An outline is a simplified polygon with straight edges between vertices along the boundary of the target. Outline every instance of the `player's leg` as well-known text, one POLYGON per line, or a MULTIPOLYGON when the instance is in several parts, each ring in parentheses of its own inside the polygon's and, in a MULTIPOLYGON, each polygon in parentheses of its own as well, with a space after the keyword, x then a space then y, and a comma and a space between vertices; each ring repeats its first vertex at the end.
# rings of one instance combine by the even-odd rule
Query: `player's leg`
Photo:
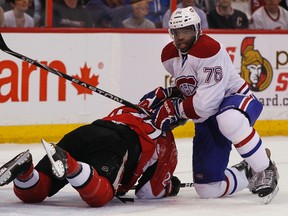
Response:
POLYGON ((245 110, 235 109, 227 109, 223 108, 223 112, 217 116, 217 120, 220 130, 225 137, 230 140, 240 154, 247 163, 246 169, 242 170, 242 172, 246 171, 247 176, 249 180, 253 179, 253 186, 250 180, 250 188, 257 193, 261 197, 266 196, 277 188, 279 175, 275 163, 271 162, 270 155, 266 151, 261 138, 257 132, 252 126, 258 117, 262 109, 262 107, 257 100, 253 99, 253 97, 243 97, 237 96, 226 99, 226 105, 229 103, 236 107, 240 104, 239 107, 241 107, 242 101, 249 100, 248 104, 245 108, 245 110), (251 167, 256 174, 250 177, 247 171, 251 167), (265 179, 269 179, 269 181, 265 181, 265 179))
POLYGON ((43 173, 37 171, 34 167, 32 160, 32 156, 28 150, 19 154, 1 167, 0 178, 0 185, 9 184, 12 180, 14 183, 14 192, 17 197, 24 202, 30 203, 41 202, 47 197, 49 192, 51 188, 51 182, 48 176, 43 173))
MULTIPOLYGON (((111 123, 113 126, 105 124, 105 128, 103 125, 95 125, 93 124, 82 127, 68 134, 57 145, 52 145, 57 151, 51 150, 52 159, 56 161, 62 157, 64 165, 59 167, 66 167, 65 176, 68 181, 79 193, 79 194, 84 201, 91 206, 96 207, 102 206, 109 202, 113 198, 122 178, 124 168, 124 164, 128 166, 130 163, 131 157, 128 162, 128 150, 127 143, 134 141, 135 138, 128 134, 132 130, 126 126, 123 130, 123 125, 118 125, 111 123), (121 129, 121 133, 117 132, 119 126, 121 129), (65 153, 65 158, 63 158, 61 151, 65 153), (59 156, 54 155, 54 151, 59 156), (110 126, 114 129, 110 130, 110 126)), ((132 149, 138 149, 134 146, 131 146, 132 149)), ((139 155, 139 153, 134 153, 134 155, 139 155)), ((137 156, 136 161, 139 160, 137 156)))
POLYGON ((231 148, 231 142, 227 138, 223 136, 219 130, 215 116, 213 116, 204 122, 195 124, 195 136, 193 140, 193 170, 194 184, 196 191, 201 198, 215 198, 235 193, 247 187, 248 183, 244 173, 242 173, 235 168, 227 169, 231 148))
MULTIPOLYGON (((39 172, 35 169, 34 169, 28 180, 23 176, 19 177, 14 180, 14 192, 17 197, 24 202, 29 203, 33 203, 40 202, 47 198, 48 195, 52 187, 52 183, 50 178, 45 173, 39 172)), ((27 174, 29 173, 24 173, 27 174)))
POLYGON ((250 126, 249 121, 245 115, 238 110, 234 109, 230 109, 217 116, 217 120, 222 134, 226 137, 232 142, 236 149, 239 153, 252 168, 255 172, 259 172, 265 170, 269 165, 269 159, 267 155, 264 147, 262 144, 262 139, 254 128, 250 126), (233 119, 233 121, 230 120, 233 119))

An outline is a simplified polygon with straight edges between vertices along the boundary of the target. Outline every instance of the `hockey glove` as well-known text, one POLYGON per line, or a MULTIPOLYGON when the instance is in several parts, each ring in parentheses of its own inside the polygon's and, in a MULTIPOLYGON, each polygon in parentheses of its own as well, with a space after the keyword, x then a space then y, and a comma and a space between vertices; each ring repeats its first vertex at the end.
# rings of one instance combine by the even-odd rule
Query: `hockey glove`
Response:
POLYGON ((178 194, 180 190, 181 184, 180 180, 175 176, 174 175, 171 179, 172 189, 169 195, 170 196, 177 196, 177 194, 178 194))
POLYGON ((163 131, 167 131, 172 130, 176 127, 180 125, 182 125, 186 123, 186 119, 183 119, 180 114, 179 106, 182 99, 176 98, 178 99, 172 98, 174 99, 167 99, 163 104, 163 105, 156 109, 153 113, 151 117, 152 119, 152 123, 159 129, 163 131))
POLYGON ((154 109, 161 105, 165 100, 175 94, 179 95, 180 94, 177 88, 175 87, 171 87, 165 88, 159 87, 154 90, 146 94, 140 99, 140 103, 138 105, 146 109, 154 109))

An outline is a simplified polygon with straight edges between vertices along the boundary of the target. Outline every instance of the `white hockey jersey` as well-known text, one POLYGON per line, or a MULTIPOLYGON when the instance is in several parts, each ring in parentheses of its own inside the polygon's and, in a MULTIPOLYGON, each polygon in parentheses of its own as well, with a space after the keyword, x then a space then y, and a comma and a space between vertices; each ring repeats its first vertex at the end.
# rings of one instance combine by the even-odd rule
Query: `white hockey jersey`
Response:
POLYGON ((187 55, 182 55, 174 45, 172 41, 163 48, 161 58, 163 64, 165 68, 175 79, 175 84, 181 93, 185 96, 185 100, 183 102, 183 108, 186 116, 194 121, 195 123, 204 121, 218 112, 219 107, 224 97, 235 93, 246 94, 251 94, 248 86, 236 71, 230 58, 225 48, 219 43, 207 35, 202 34, 197 41, 192 47, 187 55))

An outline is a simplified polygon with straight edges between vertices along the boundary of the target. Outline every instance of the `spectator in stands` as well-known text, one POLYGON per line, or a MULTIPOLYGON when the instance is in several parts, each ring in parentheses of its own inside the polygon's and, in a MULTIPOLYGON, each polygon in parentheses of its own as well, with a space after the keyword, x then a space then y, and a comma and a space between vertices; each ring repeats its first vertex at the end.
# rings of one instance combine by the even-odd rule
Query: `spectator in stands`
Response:
POLYGON ((45 26, 46 22, 46 0, 40 0, 41 9, 40 12, 40 19, 38 23, 38 26, 41 27, 45 26))
POLYGON ((251 29, 288 29, 288 11, 279 5, 281 0, 264 0, 265 4, 265 5, 261 7, 252 14, 252 16, 250 26, 251 29))
MULTIPOLYGON (((25 12, 29 15, 34 19, 34 26, 38 27, 40 26, 44 26, 46 13, 45 9, 46 7, 46 0, 29 0, 29 6, 27 11, 25 12)), ((8 0, 0 0, 0 5, 3 7, 4 11, 7 11, 12 9, 11 5, 6 1, 8 0)))
POLYGON ((149 3, 149 12, 146 18, 152 21, 156 26, 156 28, 162 28, 163 17, 165 13, 170 7, 170 0, 154 0, 150 2, 149 3))
POLYGON ((35 26, 39 26, 39 23, 41 19, 41 11, 42 7, 41 2, 40 0, 29 0, 29 8, 28 6, 27 14, 29 14, 34 20, 34 24, 35 26))
POLYGON ((4 27, 4 11, 2 7, 0 5, 0 27, 4 27))
POLYGON ((4 15, 5 24, 3 25, 6 27, 34 27, 34 21, 32 17, 25 12, 28 10, 29 4, 29 0, 9 0, 12 9, 5 12, 4 15))
POLYGON ((264 0, 249 0, 251 1, 250 5, 251 3, 251 14, 252 14, 259 8, 264 5, 264 0))
MULTIPOLYGON (((133 12, 133 8, 137 6, 137 5, 142 3, 138 2, 133 4, 124 4, 124 0, 89 0, 86 5, 88 10, 90 10, 94 23, 95 27, 102 28, 119 28, 123 27, 122 23, 124 19, 128 18, 133 12)), ((144 0, 143 1, 149 2, 152 0, 144 0)))
MULTIPOLYGON (((148 2, 142 1, 141 2, 141 3, 134 7, 133 8, 133 12, 132 16, 128 18, 123 21, 123 27, 128 28, 156 28, 155 24, 153 22, 146 18, 144 17, 148 14, 149 10, 149 7, 148 2)), ((135 3, 140 1, 139 0, 131 0, 131 3, 135 3)))
POLYGON ((83 5, 81 0, 58 0, 53 2, 53 27, 68 27, 81 28, 94 27, 93 25, 93 21, 87 9, 83 5))
POLYGON ((251 0, 232 0, 232 8, 239 10, 243 12, 247 15, 248 21, 251 17, 252 13, 251 4, 251 0))
MULTIPOLYGON (((177 8, 184 8, 190 6, 192 6, 195 10, 199 16, 201 20, 201 28, 203 29, 207 29, 208 27, 207 17, 205 12, 201 9, 196 6, 196 1, 194 0, 182 0, 177 6, 177 8)), ((168 24, 171 14, 170 8, 164 15, 163 19, 163 23, 162 24, 163 28, 168 28, 168 24)))
POLYGON ((215 10, 211 11, 207 16, 209 27, 209 28, 218 29, 244 29, 249 27, 249 22, 246 14, 243 12, 232 7, 232 0, 218 0, 218 4, 215 10))
POLYGON ((216 4, 217 0, 196 0, 197 3, 196 6, 201 9, 207 14, 211 11, 215 9, 216 8, 216 4))

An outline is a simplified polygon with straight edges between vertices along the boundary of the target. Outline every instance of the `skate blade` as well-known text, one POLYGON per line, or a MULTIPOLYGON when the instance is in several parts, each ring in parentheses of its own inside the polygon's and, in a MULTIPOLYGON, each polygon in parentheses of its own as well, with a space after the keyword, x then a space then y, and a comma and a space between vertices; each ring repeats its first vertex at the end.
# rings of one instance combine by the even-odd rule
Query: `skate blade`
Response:
POLYGON ((268 196, 261 197, 262 203, 265 204, 269 204, 272 200, 277 194, 279 190, 279 186, 277 186, 274 191, 267 195, 268 196))
POLYGON ((53 144, 49 143, 42 139, 41 140, 41 141, 47 154, 48 158, 49 159, 52 166, 52 171, 55 176, 60 179, 64 178, 65 174, 65 167, 62 161, 60 160, 55 161, 53 158, 53 156, 56 152, 56 150, 53 144))
POLYGON ((9 180, 12 174, 11 171, 14 167, 18 165, 22 165, 27 159, 29 156, 29 149, 24 152, 20 153, 19 155, 12 159, 15 162, 11 161, 10 161, 2 166, 0 169, 0 186, 2 186, 10 183, 13 180, 9 180))

